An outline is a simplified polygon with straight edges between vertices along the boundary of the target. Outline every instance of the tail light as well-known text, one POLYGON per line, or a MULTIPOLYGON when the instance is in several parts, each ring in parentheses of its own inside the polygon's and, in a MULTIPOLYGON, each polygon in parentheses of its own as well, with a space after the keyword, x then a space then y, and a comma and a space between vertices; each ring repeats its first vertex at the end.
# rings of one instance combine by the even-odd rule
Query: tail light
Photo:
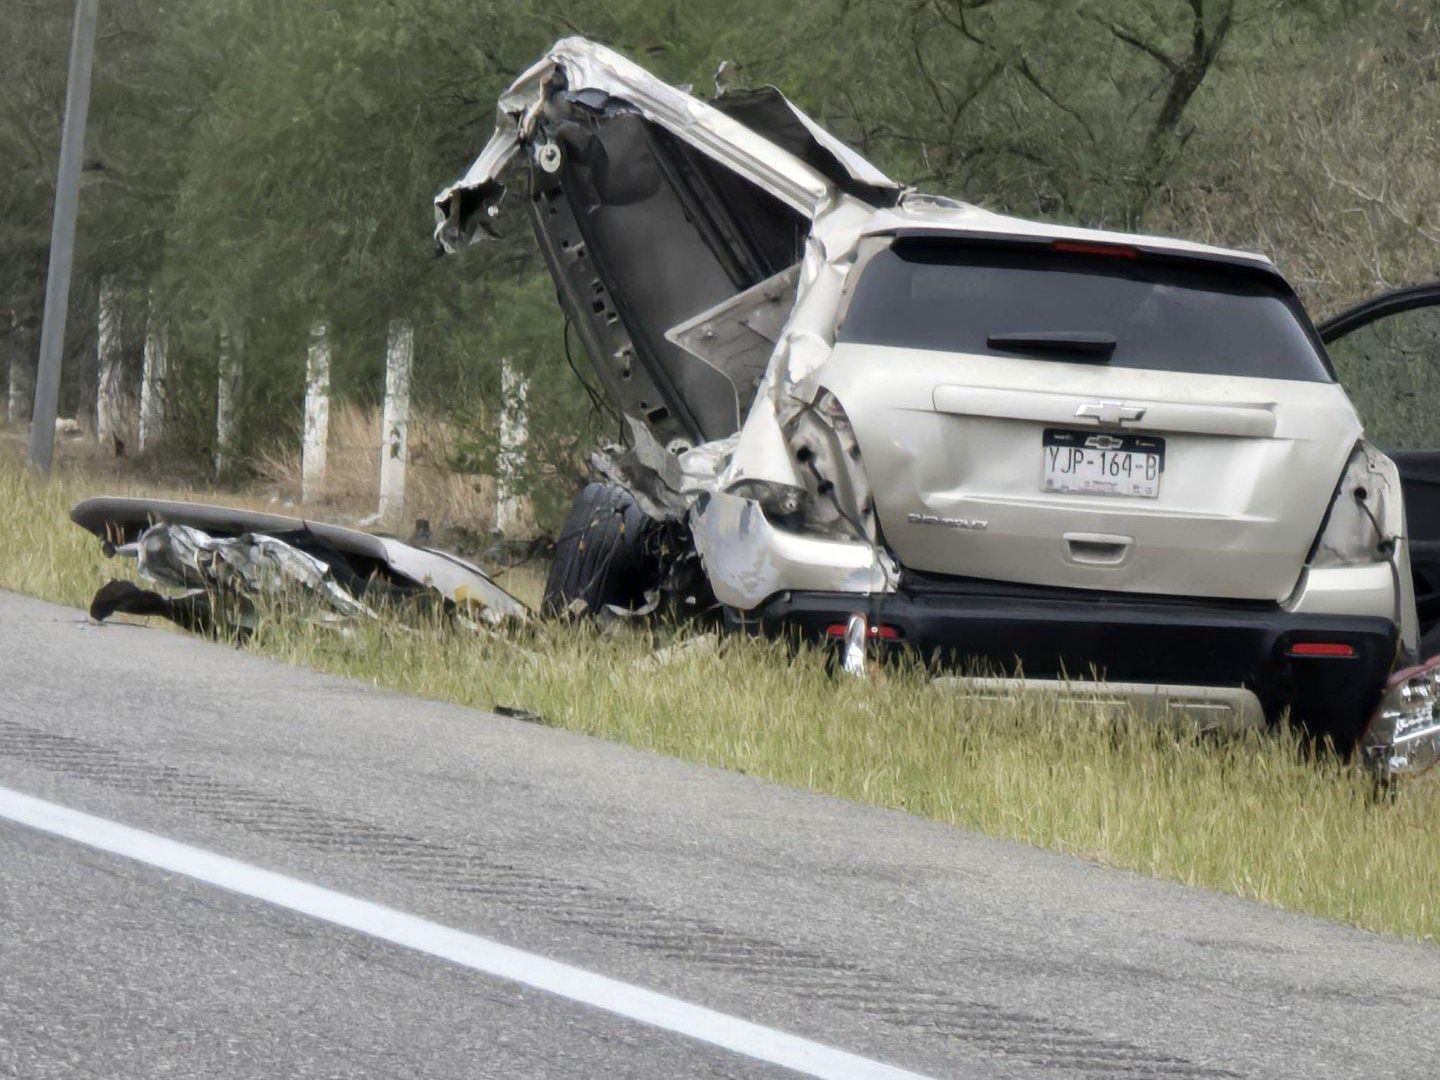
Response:
POLYGON ((1059 240, 1052 242, 1051 249, 1057 252, 1106 257, 1130 259, 1138 258, 1140 254, 1138 249, 1128 245, 1105 243, 1059 240))
POLYGON ((876 543, 878 538, 868 479, 864 472, 854 430, 839 400, 827 389, 818 390, 811 408, 803 409, 785 425, 784 434, 795 468, 795 483, 747 477, 728 486, 727 493, 758 502, 771 523, 789 532, 830 539, 876 543))
MULTIPOLYGON (((870 624, 865 635, 872 640, 899 640, 901 636, 900 632, 895 626, 870 624)), ((825 633, 827 638, 836 639, 845 638, 847 631, 847 623, 834 623, 826 627, 825 633)))
POLYGON ((1286 650, 1289 657, 1346 659, 1356 657, 1356 648, 1351 644, 1339 642, 1296 642, 1286 650))

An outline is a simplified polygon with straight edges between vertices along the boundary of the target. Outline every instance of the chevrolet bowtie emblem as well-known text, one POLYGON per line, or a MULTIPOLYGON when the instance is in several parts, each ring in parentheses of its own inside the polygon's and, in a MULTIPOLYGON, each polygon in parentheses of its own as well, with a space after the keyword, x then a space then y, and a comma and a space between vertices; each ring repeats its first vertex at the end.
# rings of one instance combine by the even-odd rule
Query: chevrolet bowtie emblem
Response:
POLYGON ((1146 413, 1146 408, 1126 405, 1124 402, 1110 401, 1084 403, 1077 407, 1074 414, 1077 418, 1093 419, 1102 424, 1120 424, 1139 421, 1146 413))

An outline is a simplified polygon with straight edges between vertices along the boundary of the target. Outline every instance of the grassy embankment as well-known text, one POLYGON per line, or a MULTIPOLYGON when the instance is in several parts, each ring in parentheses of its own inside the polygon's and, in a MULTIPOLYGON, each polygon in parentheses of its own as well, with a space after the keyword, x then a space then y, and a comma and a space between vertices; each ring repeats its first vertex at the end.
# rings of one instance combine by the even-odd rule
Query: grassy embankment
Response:
MULTIPOLYGON (((1402 789, 1393 800, 1376 800, 1361 777, 1334 762, 1307 762, 1289 741, 1276 735, 1217 741, 1140 723, 1115 724, 1078 707, 1059 708, 1030 700, 983 704, 936 691, 917 675, 902 672, 870 685, 830 679, 813 653, 792 657, 765 642, 729 639, 720 650, 672 649, 669 662, 657 663, 649 634, 602 635, 581 627, 541 627, 515 637, 476 638, 437 626, 417 630, 390 623, 367 626, 349 637, 311 629, 299 620, 277 617, 263 626, 251 647, 279 659, 479 708, 507 705, 527 708, 559 727, 945 821, 1150 874, 1214 888, 1378 930, 1431 939, 1440 938, 1440 785, 1423 782, 1402 789)), ((80 607, 122 565, 106 564, 92 538, 67 522, 68 506, 93 491, 74 473, 41 485, 5 456, 0 459, 0 586, 80 607)))

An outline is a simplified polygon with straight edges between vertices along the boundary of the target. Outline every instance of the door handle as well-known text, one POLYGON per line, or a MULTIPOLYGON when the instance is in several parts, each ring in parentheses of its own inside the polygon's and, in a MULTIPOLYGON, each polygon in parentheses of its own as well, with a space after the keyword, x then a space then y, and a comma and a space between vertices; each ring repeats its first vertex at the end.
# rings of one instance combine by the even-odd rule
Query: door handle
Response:
POLYGON ((1068 561, 1079 564, 1112 567, 1123 565, 1127 560, 1133 547, 1133 538, 1115 535, 1073 532, 1063 535, 1068 561))

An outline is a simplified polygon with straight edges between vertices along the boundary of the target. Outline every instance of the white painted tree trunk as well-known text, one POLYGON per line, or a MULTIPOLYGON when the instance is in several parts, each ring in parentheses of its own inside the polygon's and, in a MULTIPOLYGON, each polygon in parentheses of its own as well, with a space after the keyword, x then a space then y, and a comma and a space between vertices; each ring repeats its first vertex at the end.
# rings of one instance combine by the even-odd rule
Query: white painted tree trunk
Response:
POLYGON ((328 338, 328 325, 322 320, 316 320, 311 327, 307 358, 301 462, 301 503, 314 502, 323 495, 327 460, 330 377, 330 346, 328 338))
POLYGON ((413 326, 406 320, 395 319, 390 322, 387 349, 387 370, 381 448, 379 516, 382 527, 393 532, 400 530, 404 518, 406 474, 408 459, 408 425, 411 371, 413 360, 413 326))
POLYGON ((31 353, 32 337, 23 326, 14 326, 9 338, 8 385, 6 408, 7 422, 12 425, 25 423, 29 420, 33 402, 33 357, 31 353))
POLYGON ((240 386, 243 369, 243 332, 222 320, 219 330, 216 430, 216 443, 214 455, 214 467, 217 475, 225 475, 233 468, 238 420, 240 386))
POLYGON ((163 437, 165 422, 165 385, 168 375, 168 323, 164 316, 157 313, 153 293, 149 303, 144 344, 138 439, 138 450, 143 452, 159 443, 163 437))
POLYGON ((525 466, 528 437, 528 381, 512 367, 509 357, 501 360, 502 406, 498 459, 496 529, 504 537, 516 537, 527 528, 526 500, 518 493, 518 479, 525 466))
POLYGON ((123 380, 120 329, 120 290, 114 273, 102 276, 99 292, 97 345, 98 363, 98 376, 96 406, 96 437, 104 452, 123 453, 123 380))

